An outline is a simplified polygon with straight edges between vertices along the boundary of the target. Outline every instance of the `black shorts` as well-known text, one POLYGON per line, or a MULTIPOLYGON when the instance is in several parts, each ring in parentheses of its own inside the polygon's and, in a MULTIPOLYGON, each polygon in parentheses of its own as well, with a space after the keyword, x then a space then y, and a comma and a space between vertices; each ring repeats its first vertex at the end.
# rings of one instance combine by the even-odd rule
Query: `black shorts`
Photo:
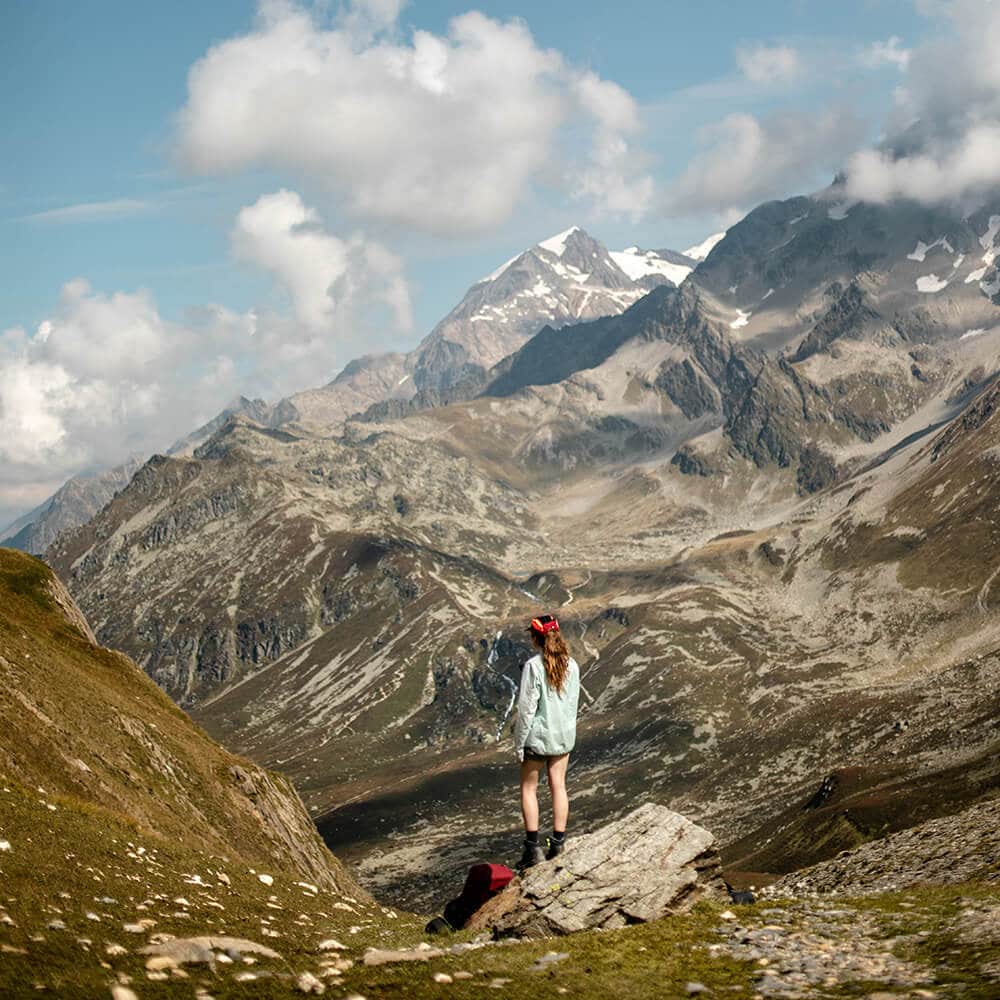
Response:
POLYGON ((528 748, 525 748, 524 753, 524 759, 527 760, 543 762, 548 762, 567 755, 546 755, 528 748))

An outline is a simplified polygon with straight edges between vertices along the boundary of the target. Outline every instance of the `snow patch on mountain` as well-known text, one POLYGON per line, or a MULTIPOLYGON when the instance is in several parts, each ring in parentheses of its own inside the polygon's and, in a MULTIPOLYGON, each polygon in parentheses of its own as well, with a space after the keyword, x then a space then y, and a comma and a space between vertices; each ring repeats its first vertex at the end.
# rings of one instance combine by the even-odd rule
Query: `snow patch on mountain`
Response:
POLYGON ((983 248, 988 251, 993 250, 997 235, 1000 234, 1000 215, 993 215, 990 218, 987 230, 980 238, 980 243, 983 248))
POLYGON ((946 237, 941 237, 928 245, 922 241, 918 241, 916 248, 907 257, 907 259, 922 263, 926 260, 927 253, 940 246, 950 254, 954 254, 955 251, 946 237))
POLYGON ((707 258, 714 247, 726 237, 728 231, 725 231, 711 235, 702 242, 683 251, 684 255, 700 262, 707 258))
POLYGON ((738 317, 729 324, 731 329, 739 329, 747 326, 752 315, 752 313, 737 309, 738 317))
POLYGON ((979 328, 975 329, 972 329, 961 335, 960 340, 964 340, 983 335, 986 333, 985 329, 979 328))
POLYGON ((948 286, 949 282, 947 280, 939 278, 936 274, 932 273, 917 279, 916 284, 918 291, 925 293, 936 293, 941 291, 948 286))
POLYGON ((672 263, 662 258, 653 250, 643 251, 635 245, 622 251, 609 251, 609 255, 615 263, 630 279, 637 281, 649 275, 662 275, 676 285, 680 285, 692 271, 692 267, 672 263))
POLYGON ((553 261, 549 265, 554 272, 560 276, 574 282, 581 283, 585 281, 589 277, 589 273, 585 272, 570 264, 566 264, 560 261, 553 261))

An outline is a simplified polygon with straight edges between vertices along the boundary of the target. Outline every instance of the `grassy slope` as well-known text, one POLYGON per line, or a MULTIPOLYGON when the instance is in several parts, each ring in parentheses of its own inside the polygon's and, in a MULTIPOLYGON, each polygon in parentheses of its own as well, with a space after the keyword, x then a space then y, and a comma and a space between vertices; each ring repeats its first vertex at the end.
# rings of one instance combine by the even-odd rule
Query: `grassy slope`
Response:
POLYGON ((0 727, 19 736, 0 745, 0 771, 11 778, 121 816, 145 828, 204 851, 236 854, 251 863, 281 864, 302 876, 353 892, 357 888, 313 835, 310 823, 288 782, 224 751, 184 714, 125 656, 93 645, 57 602, 62 590, 44 563, 12 550, 0 549, 0 727), (234 767, 251 777, 256 787, 251 795, 241 789, 234 767))

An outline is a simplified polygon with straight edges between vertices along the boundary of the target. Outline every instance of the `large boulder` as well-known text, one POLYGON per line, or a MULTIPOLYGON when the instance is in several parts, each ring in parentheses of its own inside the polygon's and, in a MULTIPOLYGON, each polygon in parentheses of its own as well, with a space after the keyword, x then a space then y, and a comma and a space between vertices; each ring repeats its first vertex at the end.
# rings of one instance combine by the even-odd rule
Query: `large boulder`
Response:
POLYGON ((485 906, 471 923, 477 926, 490 925, 499 936, 542 937, 595 928, 616 928, 686 911, 703 897, 727 899, 720 872, 721 864, 713 834, 662 805, 648 804, 593 833, 569 841, 566 851, 558 858, 533 867, 485 906))

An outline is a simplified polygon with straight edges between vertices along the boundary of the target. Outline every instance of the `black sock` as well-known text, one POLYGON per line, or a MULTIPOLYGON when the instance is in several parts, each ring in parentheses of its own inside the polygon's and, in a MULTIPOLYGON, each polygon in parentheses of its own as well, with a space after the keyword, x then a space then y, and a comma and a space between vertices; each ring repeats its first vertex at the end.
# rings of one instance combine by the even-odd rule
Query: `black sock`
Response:
POLYGON ((557 831, 553 830, 552 838, 553 842, 558 843, 562 843, 565 838, 565 831, 557 831))
POLYGON ((539 837, 538 830, 532 831, 526 831, 525 836, 526 843, 534 845, 537 845, 539 841, 538 838, 539 837))

